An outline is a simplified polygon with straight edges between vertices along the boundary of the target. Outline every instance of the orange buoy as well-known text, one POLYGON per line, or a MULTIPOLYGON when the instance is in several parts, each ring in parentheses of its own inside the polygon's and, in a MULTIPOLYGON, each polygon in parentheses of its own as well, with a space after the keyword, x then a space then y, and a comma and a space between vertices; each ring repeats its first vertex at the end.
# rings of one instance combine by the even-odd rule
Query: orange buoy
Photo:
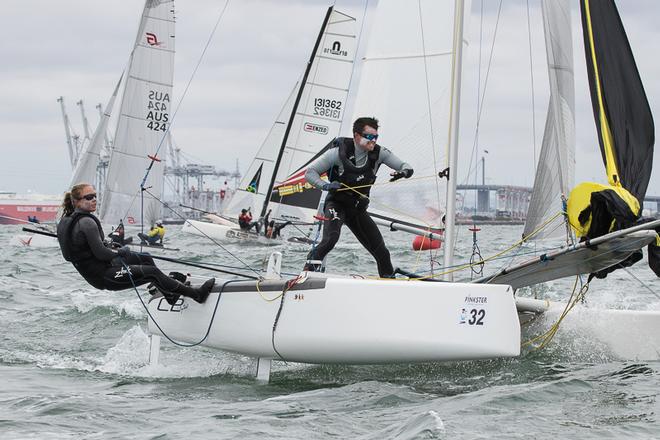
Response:
POLYGON ((413 240, 412 246, 414 250, 418 251, 420 250, 439 249, 441 246, 441 241, 436 239, 431 239, 425 236, 417 235, 413 240))

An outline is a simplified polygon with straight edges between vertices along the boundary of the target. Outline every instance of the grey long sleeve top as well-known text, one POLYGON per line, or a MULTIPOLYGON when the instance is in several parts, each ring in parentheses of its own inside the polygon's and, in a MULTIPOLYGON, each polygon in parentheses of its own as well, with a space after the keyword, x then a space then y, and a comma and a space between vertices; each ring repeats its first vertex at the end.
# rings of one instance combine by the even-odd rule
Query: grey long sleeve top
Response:
MULTIPOLYGON (((88 217, 83 217, 74 224, 71 236, 73 244, 77 246, 81 245, 87 242, 92 252, 97 259, 103 261, 109 261, 118 256, 118 253, 106 247, 99 234, 99 231, 96 222, 92 219, 88 217)), ((78 212, 84 213, 87 211, 75 210, 78 212)))
MULTIPOLYGON (((319 157, 311 164, 307 168, 305 176, 306 181, 317 188, 321 189, 326 182, 320 178, 321 174, 327 172, 335 166, 338 167, 340 174, 343 173, 343 166, 339 154, 339 148, 331 148, 319 157)), ((396 171, 400 171, 413 168, 408 163, 404 162, 395 155, 388 149, 381 146, 379 157, 375 167, 384 164, 396 171)), ((365 166, 364 165, 368 159, 368 152, 357 146, 355 147, 355 162, 357 167, 365 166)))

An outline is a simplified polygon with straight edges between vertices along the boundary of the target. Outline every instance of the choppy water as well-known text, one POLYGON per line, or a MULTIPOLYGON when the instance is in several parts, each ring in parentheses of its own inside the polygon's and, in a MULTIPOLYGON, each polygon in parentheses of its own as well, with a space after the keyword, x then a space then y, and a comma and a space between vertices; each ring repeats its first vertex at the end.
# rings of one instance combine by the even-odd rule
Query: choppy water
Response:
MULTIPOLYGON (((0 439, 74 439, 82 438, 155 439, 309 438, 414 439, 421 438, 464 439, 487 438, 660 438, 659 410, 660 362, 626 362, 608 357, 560 332, 550 347, 513 359, 441 364, 366 366, 317 366, 275 363, 271 383, 264 386, 253 381, 254 366, 250 359, 203 348, 181 349, 163 341, 159 366, 149 366, 146 315, 133 291, 109 293, 92 289, 61 257, 57 248, 27 248, 10 244, 21 227, 0 226, 0 322, 2 330, 0 349, 0 439)), ((641 261, 632 271, 653 293, 622 270, 592 284, 588 300, 616 308, 660 309, 659 283, 641 261)), ((169 241, 183 250, 175 256, 232 265, 238 264, 221 249, 199 238, 179 234, 176 227, 169 227, 169 241)), ((375 264, 346 231, 341 243, 329 257, 329 268, 342 271, 375 273, 375 264)), ((272 249, 284 252, 287 269, 293 272, 301 267, 306 248, 301 246, 265 248, 253 246, 228 246, 229 250, 254 267, 261 267, 264 254, 272 249)), ((428 256, 410 253, 409 236, 386 236, 395 264, 419 271, 427 266, 428 256)), ((484 257, 504 248, 519 237, 520 227, 488 227, 479 234, 484 257)), ((573 281, 563 281, 536 290, 555 299, 567 295, 573 281)), ((467 233, 461 235, 459 258, 469 258, 471 238, 467 233)), ((175 265, 159 264, 165 269, 176 269, 175 265)))

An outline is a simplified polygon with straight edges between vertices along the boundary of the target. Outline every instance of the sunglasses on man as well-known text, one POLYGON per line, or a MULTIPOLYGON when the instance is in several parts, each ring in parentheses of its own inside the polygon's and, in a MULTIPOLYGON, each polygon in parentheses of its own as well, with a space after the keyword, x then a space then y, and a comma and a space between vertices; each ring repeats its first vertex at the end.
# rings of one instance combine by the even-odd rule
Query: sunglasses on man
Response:
POLYGON ((368 140, 369 141, 376 141, 378 138, 378 134, 360 133, 359 134, 360 136, 368 140))

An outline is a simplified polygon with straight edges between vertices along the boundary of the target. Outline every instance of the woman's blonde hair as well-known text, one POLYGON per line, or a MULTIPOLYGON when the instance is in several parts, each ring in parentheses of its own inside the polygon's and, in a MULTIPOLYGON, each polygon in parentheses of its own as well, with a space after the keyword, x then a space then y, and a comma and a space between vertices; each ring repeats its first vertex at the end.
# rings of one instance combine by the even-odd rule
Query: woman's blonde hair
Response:
POLYGON ((73 186, 70 191, 65 193, 64 198, 62 205, 63 211, 62 217, 70 216, 74 212, 75 208, 74 204, 74 200, 80 200, 82 191, 86 187, 93 185, 86 183, 80 183, 73 186))

